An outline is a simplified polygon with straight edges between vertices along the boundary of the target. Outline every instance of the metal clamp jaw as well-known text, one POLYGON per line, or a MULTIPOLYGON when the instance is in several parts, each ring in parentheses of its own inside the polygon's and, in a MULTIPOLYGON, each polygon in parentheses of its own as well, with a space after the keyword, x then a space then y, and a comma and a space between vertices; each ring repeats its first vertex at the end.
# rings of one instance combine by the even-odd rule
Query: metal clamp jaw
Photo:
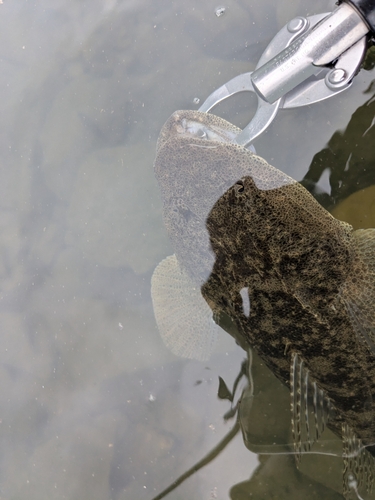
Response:
POLYGON ((256 92, 258 99, 258 107, 254 118, 235 139, 236 143, 247 146, 267 128, 276 115, 279 109, 297 107, 312 104, 336 95, 350 87, 354 77, 358 72, 367 48, 369 27, 357 10, 348 3, 342 3, 333 12, 306 17, 298 17, 283 27, 270 43, 262 55, 254 72, 245 73, 234 78, 211 94, 201 106, 200 111, 208 111, 223 100, 236 93, 246 91, 256 92))

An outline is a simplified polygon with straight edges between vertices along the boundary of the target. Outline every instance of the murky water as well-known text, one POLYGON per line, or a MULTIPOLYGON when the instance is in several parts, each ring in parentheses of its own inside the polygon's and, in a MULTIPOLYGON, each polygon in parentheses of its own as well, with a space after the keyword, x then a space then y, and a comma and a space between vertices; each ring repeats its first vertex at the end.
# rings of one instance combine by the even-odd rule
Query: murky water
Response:
MULTIPOLYGON (((232 0, 220 5, 210 0, 205 2, 108 0, 42 2, 1 3, 0 83, 2 92, 0 256, 1 389, 0 394, 0 498, 5 499, 77 499, 150 500, 213 449, 230 430, 234 420, 223 421, 231 402, 217 398, 220 375, 231 388, 245 354, 224 331, 211 361, 203 363, 178 359, 165 349, 156 327, 150 295, 150 278, 160 259, 172 253, 162 221, 160 195, 152 172, 157 135, 166 118, 176 109, 197 109, 211 91, 239 73, 253 69, 270 39, 291 17, 333 10, 334 2, 286 1, 232 0)), ((216 458, 169 495, 168 499, 246 499, 254 492, 261 498, 299 498, 302 483, 304 498, 341 498, 334 484, 307 469, 297 473, 287 456, 281 466, 278 458, 260 457, 246 448, 240 433, 216 458)), ((323 149, 335 131, 345 129, 353 112, 371 96, 365 93, 375 73, 362 71, 346 94, 308 108, 283 111, 256 145, 258 154, 299 181, 304 177, 315 154, 323 149)), ((241 96, 214 110, 241 127, 250 120, 255 104, 248 96, 241 96)), ((269 429, 278 423, 278 415, 255 406, 269 429)), ((318 186, 330 192, 327 173, 320 178, 318 186)))

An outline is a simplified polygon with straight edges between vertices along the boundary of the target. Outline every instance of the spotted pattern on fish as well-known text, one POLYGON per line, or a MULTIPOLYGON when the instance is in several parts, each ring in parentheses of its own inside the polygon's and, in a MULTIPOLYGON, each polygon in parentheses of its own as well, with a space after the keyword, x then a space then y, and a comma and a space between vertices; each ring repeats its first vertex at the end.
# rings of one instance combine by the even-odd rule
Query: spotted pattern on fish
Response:
POLYGON ((164 220, 180 266, 200 289, 214 315, 225 314, 233 319, 244 337, 281 381, 290 387, 290 369, 292 357, 297 354, 308 374, 309 382, 325 393, 336 410, 328 426, 342 437, 342 426, 345 422, 365 445, 370 445, 375 439, 375 230, 356 231, 349 225, 334 218, 298 183, 256 155, 231 141, 238 128, 213 115, 191 111, 175 112, 163 128, 158 142, 155 172, 161 189, 164 207, 164 220), (249 292, 250 314, 244 312, 242 293, 245 288, 249 292))

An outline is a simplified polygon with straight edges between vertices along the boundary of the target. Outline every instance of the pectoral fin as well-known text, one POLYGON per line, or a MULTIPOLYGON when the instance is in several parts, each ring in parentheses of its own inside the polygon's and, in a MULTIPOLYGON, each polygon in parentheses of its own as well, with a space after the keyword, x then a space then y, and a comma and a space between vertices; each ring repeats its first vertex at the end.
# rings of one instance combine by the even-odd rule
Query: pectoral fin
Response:
POLYGON ((202 297, 200 287, 195 285, 188 274, 182 269, 175 255, 172 255, 161 261, 154 271, 151 281, 151 293, 155 317, 161 337, 166 346, 175 354, 182 357, 195 359, 203 361, 209 359, 217 338, 219 327, 212 319, 213 312, 202 297))

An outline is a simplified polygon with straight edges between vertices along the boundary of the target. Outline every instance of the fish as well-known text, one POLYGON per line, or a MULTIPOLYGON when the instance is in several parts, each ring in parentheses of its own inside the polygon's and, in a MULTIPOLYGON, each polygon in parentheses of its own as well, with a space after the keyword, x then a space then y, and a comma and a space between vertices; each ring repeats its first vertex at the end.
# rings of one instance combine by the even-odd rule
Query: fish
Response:
MULTIPOLYGON (((274 374, 291 391, 296 456, 301 453, 301 427, 308 427, 307 435, 318 439, 326 423, 343 441, 346 451, 355 441, 357 449, 366 448, 368 454, 375 456, 375 229, 357 229, 335 218, 319 204, 301 184, 269 164, 261 156, 233 142, 240 129, 215 115, 189 110, 175 112, 163 126, 158 140, 154 168, 163 201, 163 219, 175 253, 160 263, 152 277, 151 290, 157 324, 166 345, 179 355, 207 359, 217 335, 217 319, 225 315, 234 322, 244 342, 250 345, 274 374)), ((347 477, 354 477, 348 469, 356 467, 347 463, 347 477)))

